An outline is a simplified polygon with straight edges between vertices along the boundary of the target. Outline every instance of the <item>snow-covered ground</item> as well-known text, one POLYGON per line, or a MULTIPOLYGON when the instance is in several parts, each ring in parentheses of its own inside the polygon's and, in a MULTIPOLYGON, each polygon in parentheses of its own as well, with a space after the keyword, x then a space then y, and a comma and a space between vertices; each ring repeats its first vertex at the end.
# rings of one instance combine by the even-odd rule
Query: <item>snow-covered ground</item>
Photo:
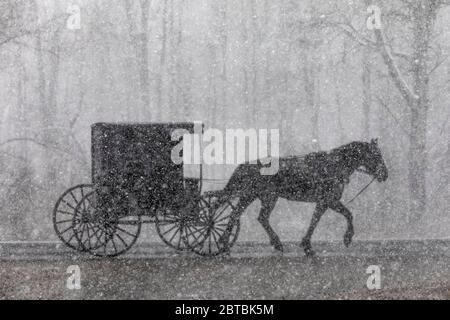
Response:
POLYGON ((86 255, 78 255, 54 243, 27 244, 23 243, 2 243, 0 266, 0 299, 20 298, 90 299, 95 298, 132 299, 202 299, 206 298, 241 299, 273 298, 278 299, 306 299, 310 298, 331 299, 359 298, 366 299, 401 298, 450 298, 450 241, 440 240, 423 241, 387 241, 357 242, 347 249, 340 243, 315 243, 317 258, 307 259, 295 243, 285 243, 286 253, 282 255, 276 253, 266 244, 241 243, 234 246, 232 256, 215 258, 201 258, 188 253, 179 254, 163 246, 155 245, 143 245, 135 247, 131 252, 119 258, 109 259, 92 258, 86 255), (80 267, 81 289, 69 290, 66 285, 70 275, 66 269, 73 264, 80 267), (380 267, 381 289, 368 290, 367 283, 371 274, 367 273, 369 266, 380 267))

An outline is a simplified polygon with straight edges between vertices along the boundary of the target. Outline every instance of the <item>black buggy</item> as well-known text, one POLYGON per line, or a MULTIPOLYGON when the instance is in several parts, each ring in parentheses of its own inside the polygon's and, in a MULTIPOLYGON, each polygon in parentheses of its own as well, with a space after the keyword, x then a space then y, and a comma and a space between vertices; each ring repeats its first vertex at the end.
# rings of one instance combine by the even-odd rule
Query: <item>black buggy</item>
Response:
MULTIPOLYGON (((68 246, 76 250, 90 253, 96 256, 117 256, 127 251, 137 241, 143 223, 155 223, 156 229, 162 241, 172 248, 179 250, 191 250, 200 255, 211 256, 221 253, 219 240, 228 223, 233 206, 231 201, 219 206, 213 204, 217 198, 215 191, 202 194, 202 169, 200 164, 199 178, 185 178, 183 163, 177 165, 171 158, 174 147, 180 143, 183 137, 173 141, 172 133, 177 129, 183 129, 194 135, 194 123, 121 124, 113 123, 96 123, 91 127, 92 184, 77 185, 64 192, 58 200, 53 211, 53 224, 58 237, 68 246)), ((238 222, 233 228, 230 246, 235 242, 239 231, 238 222)))

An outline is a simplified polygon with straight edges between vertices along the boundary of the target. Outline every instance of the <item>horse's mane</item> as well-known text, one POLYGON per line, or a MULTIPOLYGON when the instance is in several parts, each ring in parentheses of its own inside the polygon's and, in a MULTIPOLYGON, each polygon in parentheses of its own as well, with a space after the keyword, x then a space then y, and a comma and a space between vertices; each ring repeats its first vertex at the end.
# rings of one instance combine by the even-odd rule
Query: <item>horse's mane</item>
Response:
POLYGON ((288 159, 303 159, 307 164, 312 165, 318 165, 324 161, 336 161, 344 159, 351 160, 356 160, 360 158, 362 154, 361 152, 368 146, 368 142, 358 141, 354 141, 349 143, 339 146, 328 151, 321 150, 308 153, 301 156, 297 155, 290 155, 283 158, 288 159))
POLYGON ((345 156, 349 156, 355 159, 355 158, 360 156, 362 151, 367 149, 368 144, 367 142, 359 141, 354 141, 347 144, 342 145, 331 150, 330 150, 329 154, 332 155, 345 156))
POLYGON ((304 160, 307 166, 311 168, 312 172, 316 175, 316 179, 328 179, 333 178, 344 181, 349 178, 347 176, 348 170, 344 170, 347 168, 352 167, 355 162, 360 161, 363 151, 368 143, 358 141, 354 141, 330 150, 331 151, 323 151, 313 152, 305 155, 304 160))
POLYGON ((328 151, 317 151, 309 153, 304 156, 306 161, 310 161, 319 160, 319 161, 328 157, 342 156, 346 155, 347 156, 353 156, 357 153, 360 153, 361 151, 367 144, 366 142, 358 141, 355 141, 348 143, 332 149, 328 151))
POLYGON ((319 163, 327 159, 329 153, 325 151, 316 151, 318 152, 313 152, 309 153, 304 156, 305 162, 308 164, 312 164, 319 163))

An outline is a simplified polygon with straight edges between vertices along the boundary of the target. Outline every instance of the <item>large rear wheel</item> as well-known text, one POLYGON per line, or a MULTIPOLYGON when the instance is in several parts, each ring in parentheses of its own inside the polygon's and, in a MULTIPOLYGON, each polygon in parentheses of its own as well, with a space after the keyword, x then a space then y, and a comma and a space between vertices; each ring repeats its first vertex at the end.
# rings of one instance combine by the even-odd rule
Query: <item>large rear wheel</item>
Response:
POLYGON ((75 230, 81 228, 82 221, 78 219, 76 209, 79 204, 86 195, 93 191, 93 187, 89 184, 82 184, 73 187, 64 192, 57 201, 53 211, 53 223, 55 232, 61 241, 70 248, 80 251, 85 251, 84 247, 81 246, 75 234, 75 230))
POLYGON ((141 230, 141 217, 138 215, 129 215, 123 210, 129 210, 118 204, 124 201, 108 202, 110 206, 105 208, 104 201, 99 201, 100 197, 97 192, 93 191, 85 196, 76 208, 78 218, 83 222, 75 233, 76 238, 86 251, 96 256, 105 257, 112 257, 117 256, 126 252, 134 245, 137 240, 141 230))

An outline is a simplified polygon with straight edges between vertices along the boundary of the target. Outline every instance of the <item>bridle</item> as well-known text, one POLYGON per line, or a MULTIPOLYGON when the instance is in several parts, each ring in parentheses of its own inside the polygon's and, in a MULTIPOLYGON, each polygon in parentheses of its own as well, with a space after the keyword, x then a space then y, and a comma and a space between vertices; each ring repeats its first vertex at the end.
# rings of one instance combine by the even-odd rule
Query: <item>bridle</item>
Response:
POLYGON ((369 175, 371 175, 371 173, 365 169, 361 167, 359 169, 358 167, 355 171, 363 173, 369 175))

